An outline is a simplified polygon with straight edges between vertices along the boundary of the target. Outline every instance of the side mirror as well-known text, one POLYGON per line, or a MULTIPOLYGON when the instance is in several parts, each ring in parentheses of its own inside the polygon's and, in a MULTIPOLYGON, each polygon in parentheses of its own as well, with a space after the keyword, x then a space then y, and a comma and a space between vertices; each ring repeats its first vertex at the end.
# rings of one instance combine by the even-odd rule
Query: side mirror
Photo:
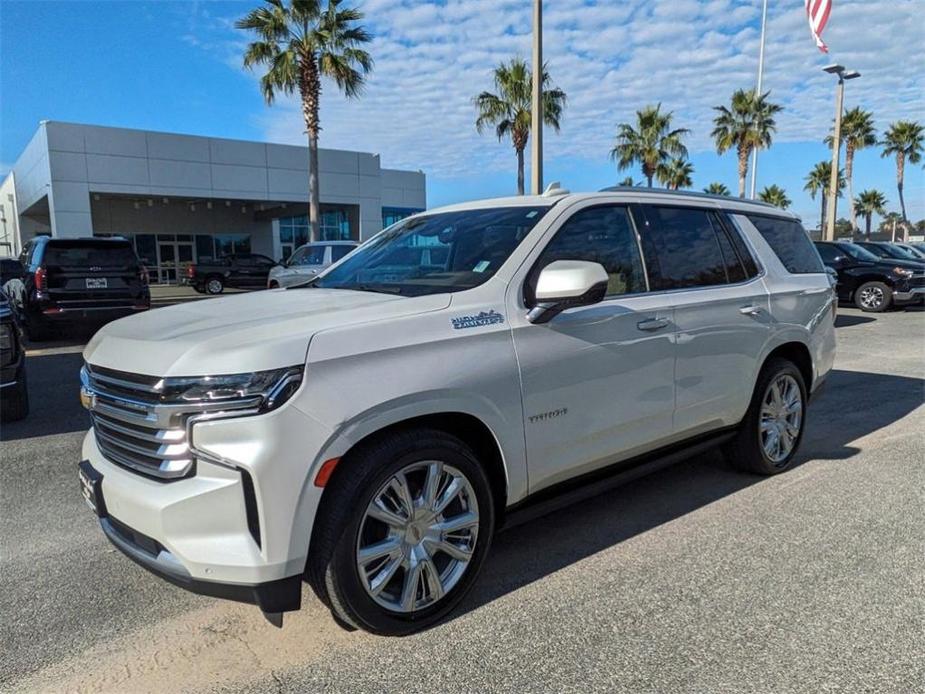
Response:
POLYGON ((529 312, 527 317, 530 322, 536 324, 546 323, 563 311, 570 308, 595 304, 601 301, 606 294, 609 278, 603 266, 594 262, 571 260, 560 260, 549 264, 541 271, 537 281, 535 296, 536 304, 529 312))

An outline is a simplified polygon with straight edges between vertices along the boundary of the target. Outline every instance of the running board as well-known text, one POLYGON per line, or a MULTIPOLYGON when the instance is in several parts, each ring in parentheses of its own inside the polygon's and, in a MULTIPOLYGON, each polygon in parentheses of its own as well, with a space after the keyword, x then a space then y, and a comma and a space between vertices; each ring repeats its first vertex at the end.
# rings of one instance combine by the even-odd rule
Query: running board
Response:
POLYGON ((708 434, 617 463, 541 490, 507 509, 500 531, 511 529, 599 495, 656 471, 713 449, 734 438, 737 432, 735 427, 708 434))

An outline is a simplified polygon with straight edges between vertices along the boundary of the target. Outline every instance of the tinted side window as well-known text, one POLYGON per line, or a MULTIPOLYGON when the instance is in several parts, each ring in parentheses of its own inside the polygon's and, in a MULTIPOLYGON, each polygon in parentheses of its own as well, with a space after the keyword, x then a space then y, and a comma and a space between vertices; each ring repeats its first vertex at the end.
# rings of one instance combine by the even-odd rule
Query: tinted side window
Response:
POLYGON ((825 271, 820 257, 815 247, 800 223, 791 220, 755 215, 746 215, 775 253, 788 272, 795 274, 821 273, 825 271))
POLYGON ((758 266, 748 246, 742 237, 740 232, 725 213, 715 213, 713 217, 714 222, 719 222, 716 228, 724 230, 732 244, 745 271, 746 279, 750 279, 758 276, 759 272, 758 266))
POLYGON ((711 220, 714 224, 714 228, 724 261, 727 279, 731 283, 744 282, 747 278, 745 269, 740 261, 737 253, 728 234, 720 225, 715 216, 711 215, 711 220))
POLYGON ((345 256, 351 251, 353 250, 353 246, 340 245, 332 246, 332 263, 338 261, 345 256))
POLYGON ((645 211, 648 222, 646 233, 649 276, 654 289, 664 290, 727 284, 726 264, 715 229, 710 220, 710 210, 675 207, 645 206, 645 211), (651 261, 649 255, 655 253, 651 261))
POLYGON ((541 269, 553 262, 560 260, 582 260, 602 264, 609 277, 607 296, 646 292, 646 282, 635 233, 627 208, 615 206, 601 206, 581 210, 569 218, 546 247, 531 272, 528 292, 531 296, 541 269))
POLYGON ((820 255, 824 263, 832 263, 840 254, 836 247, 825 244, 816 244, 816 248, 820 255))

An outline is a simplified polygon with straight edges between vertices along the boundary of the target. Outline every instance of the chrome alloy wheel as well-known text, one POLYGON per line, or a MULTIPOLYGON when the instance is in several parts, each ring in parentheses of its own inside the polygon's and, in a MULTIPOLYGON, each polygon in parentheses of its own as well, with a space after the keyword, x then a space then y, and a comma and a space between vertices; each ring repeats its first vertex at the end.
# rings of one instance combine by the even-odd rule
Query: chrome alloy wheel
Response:
POLYGON ((433 605, 457 585, 467 568, 476 546, 479 521, 478 505, 474 489, 464 474, 455 468, 437 461, 420 461, 404 467, 383 484, 369 503, 359 527, 356 551, 356 561, 360 579, 368 594, 377 604, 393 612, 410 613, 433 605))
POLYGON ((214 279, 207 281, 207 289, 210 294, 217 294, 221 292, 222 288, 222 284, 219 280, 214 279))
POLYGON ((869 286, 862 289, 859 299, 861 304, 864 308, 875 309, 880 307, 884 303, 885 297, 882 288, 877 286, 869 286))
POLYGON ((803 404, 801 390, 796 380, 791 375, 783 374, 773 380, 766 390, 761 406, 759 426, 760 441, 767 458, 776 465, 782 463, 792 452, 801 429, 803 417, 803 404))

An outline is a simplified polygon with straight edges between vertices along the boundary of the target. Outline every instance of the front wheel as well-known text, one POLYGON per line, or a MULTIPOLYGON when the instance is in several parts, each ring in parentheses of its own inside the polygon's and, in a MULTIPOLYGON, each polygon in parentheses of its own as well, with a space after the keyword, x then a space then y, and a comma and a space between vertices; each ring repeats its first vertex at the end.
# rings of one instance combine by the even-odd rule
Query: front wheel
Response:
POLYGON ((801 372, 790 360, 775 358, 768 361, 759 375, 752 401, 735 437, 725 448, 726 455, 732 464, 745 471, 766 475, 777 474, 789 468, 802 440, 805 423, 807 392, 801 372))
POLYGON ((492 494, 486 474, 471 449, 460 440, 441 431, 422 429, 390 435, 353 452, 339 464, 321 502, 306 577, 340 622, 383 635, 403 635, 424 629, 439 621, 456 606, 475 580, 490 546, 495 514, 492 494))
POLYGON ((875 281, 871 281, 863 284, 856 291, 855 301, 857 305, 862 311, 869 312, 883 312, 890 308, 892 304, 892 291, 890 287, 884 283, 875 281))

